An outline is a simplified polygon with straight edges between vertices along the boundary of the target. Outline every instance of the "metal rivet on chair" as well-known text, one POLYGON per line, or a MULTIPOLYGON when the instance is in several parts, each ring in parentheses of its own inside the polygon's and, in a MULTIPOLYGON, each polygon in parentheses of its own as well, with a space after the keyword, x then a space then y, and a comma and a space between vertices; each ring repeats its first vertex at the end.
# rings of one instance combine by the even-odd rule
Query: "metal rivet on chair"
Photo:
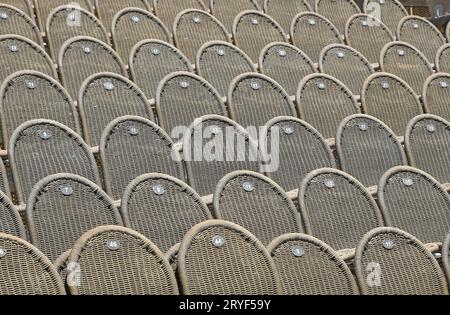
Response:
POLYGON ((107 240, 106 244, 108 249, 109 249, 113 251, 115 251, 119 249, 121 244, 119 240, 107 240))
POLYGON ((66 185, 67 186, 62 186, 60 189, 61 193, 65 196, 71 196, 74 192, 74 191, 73 187, 66 185))
POLYGON ((381 87, 384 89, 389 89, 390 87, 390 85, 388 81, 382 81, 381 83, 381 87))
POLYGON ((6 12, 0 12, 0 19, 8 19, 9 17, 8 13, 6 12))
POLYGON ((404 56, 405 54, 405 50, 401 49, 399 49, 398 48, 397 53, 399 56, 404 56))
POLYGON ((37 83, 35 81, 31 80, 27 80, 26 79, 25 84, 28 89, 35 89, 37 87, 37 83))
POLYGON ((253 81, 250 85, 253 90, 258 90, 262 87, 261 86, 258 82, 253 81))
POLYGON ((225 49, 221 48, 218 48, 217 50, 217 54, 220 56, 224 56, 225 54, 225 49))
POLYGON ((92 51, 91 47, 87 46, 84 46, 83 48, 83 52, 86 54, 90 54, 92 51))
POLYGON ((303 247, 299 245, 295 245, 291 247, 291 251, 294 256, 297 257, 303 257, 305 255, 305 251, 303 247))
POLYGON ((364 26, 368 26, 369 24, 367 19, 363 19, 361 22, 361 25, 364 26))
POLYGON ((412 178, 403 178, 403 180, 402 181, 405 186, 410 187, 414 185, 414 182, 412 178))
POLYGON ((18 46, 13 44, 14 45, 11 45, 8 47, 11 52, 17 52, 19 50, 18 46))
POLYGON ((359 125, 358 123, 358 128, 362 131, 366 131, 370 128, 369 127, 367 123, 360 123, 359 125))
POLYGON ((311 18, 309 19, 308 20, 308 24, 312 26, 316 25, 316 20, 312 18, 311 18))
POLYGON ((38 134, 40 138, 44 140, 48 140, 52 136, 50 131, 44 130, 43 130, 38 133, 38 134))
POLYGON ((217 247, 219 248, 224 246, 225 242, 225 240, 223 236, 217 235, 212 238, 212 242, 213 246, 217 247))
POLYGON ((220 134, 221 130, 218 126, 214 126, 210 127, 210 130, 211 134, 216 135, 220 134))
POLYGON ((114 88, 114 84, 110 81, 108 81, 104 83, 104 86, 105 90, 112 91, 114 88))
POLYGON ((72 13, 68 15, 68 20, 73 22, 77 20, 76 14, 74 13, 72 13))
POLYGON ((156 48, 153 48, 151 49, 151 53, 156 56, 156 55, 160 55, 161 52, 160 49, 155 47, 156 48))
POLYGON ((432 124, 427 124, 426 128, 429 133, 434 133, 436 130, 436 126, 432 124))
POLYGON ((135 15, 131 17, 131 20, 136 23, 140 22, 140 17, 135 15))
POLYGON ((194 16, 193 19, 194 23, 200 23, 201 22, 201 18, 198 16, 194 16))
POLYGON ((417 23, 413 23, 412 26, 414 29, 418 29, 419 28, 419 24, 417 23))
POLYGON ((185 80, 181 80, 183 81, 180 81, 180 86, 185 89, 186 88, 190 87, 189 86, 189 82, 185 80))
POLYGON ((139 128, 135 126, 130 126, 128 129, 129 134, 133 135, 134 136, 139 135, 139 128))
POLYGON ((326 88, 326 84, 323 82, 318 82, 317 85, 318 88, 322 90, 324 90, 326 88))
POLYGON ((7 252, 6 249, 0 248, 0 258, 1 258, 5 257, 7 252))
POLYGON ((444 80, 443 80, 439 82, 440 87, 443 88, 448 88, 449 86, 449 85, 448 81, 444 80))
POLYGON ((247 192, 251 192, 254 191, 255 187, 253 183, 251 182, 244 182, 242 185, 243 189, 247 192))
POLYGON ((335 188, 335 182, 333 180, 329 179, 328 179, 324 181, 324 185, 328 188, 330 189, 335 188))
POLYGON ((258 25, 259 23, 259 21, 255 18, 253 18, 251 22, 252 22, 253 25, 258 25))
POLYGON ((391 240, 387 239, 383 241, 383 247, 388 250, 392 250, 394 248, 395 244, 393 240, 391 240))
POLYGON ((385 0, 379 0, 380 5, 381 4, 385 4, 385 0))
POLYGON ((337 55, 338 58, 344 58, 345 57, 345 53, 342 51, 338 51, 336 55, 337 55))
POLYGON ((155 194, 157 195, 161 195, 165 194, 166 190, 165 189, 162 185, 155 185, 152 189, 155 194))
POLYGON ((279 49, 277 52, 277 54, 281 57, 285 57, 287 54, 286 50, 282 49, 279 49))
POLYGON ((286 126, 284 127, 283 128, 283 132, 287 135, 292 135, 295 131, 296 130, 292 127, 290 126, 286 126))

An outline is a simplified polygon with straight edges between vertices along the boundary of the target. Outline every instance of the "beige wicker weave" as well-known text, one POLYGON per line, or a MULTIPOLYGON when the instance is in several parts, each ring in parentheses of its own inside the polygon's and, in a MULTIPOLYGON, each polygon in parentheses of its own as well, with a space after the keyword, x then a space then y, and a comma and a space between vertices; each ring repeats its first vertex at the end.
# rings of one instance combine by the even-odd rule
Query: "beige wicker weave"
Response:
POLYGON ((4 160, 0 161, 0 191, 4 193, 8 198, 11 198, 11 192, 8 179, 8 174, 6 171, 6 169, 3 161, 4 160))
POLYGON ((207 11, 207 7, 202 0, 153 0, 153 7, 156 15, 169 29, 171 31, 176 17, 181 11, 189 9, 195 9, 207 11))
POLYGON ((365 13, 378 15, 381 20, 391 31, 394 35, 396 33, 398 25, 401 19, 409 14, 403 5, 399 0, 364 0, 363 8, 365 13))
POLYGON ((114 16, 120 11, 127 8, 137 8, 145 10, 151 13, 152 9, 152 0, 120 0, 122 1, 114 0, 94 0, 96 12, 99 18, 108 30, 110 30, 113 23, 114 16))
POLYGON ((264 12, 274 18, 284 29, 286 33, 289 33, 292 21, 295 16, 299 13, 313 11, 313 9, 309 4, 308 0, 264 0, 264 12))
POLYGON ((212 220, 196 225, 186 235, 181 245, 178 256, 178 273, 181 284, 181 289, 184 295, 270 295, 281 294, 281 287, 279 277, 274 263, 269 253, 262 243, 248 231, 234 223, 218 220, 212 220))
POLYGON ((437 262, 433 256, 423 244, 413 236, 405 232, 395 228, 378 228, 368 233, 362 240, 357 249, 355 261, 356 273, 357 278, 362 294, 367 295, 448 295, 448 290, 446 281, 443 273, 437 262))
POLYGON ((241 12, 247 10, 260 10, 261 8, 258 4, 256 0, 209 0, 209 5, 211 10, 211 14, 221 21, 227 30, 227 31, 231 33, 235 17, 241 12))
POLYGON ((2 0, 2 3, 8 5, 12 6, 20 10, 26 14, 31 18, 33 15, 33 7, 32 9, 31 2, 33 1, 25 0, 2 0))
POLYGON ((137 232, 126 228, 115 226, 102 226, 85 233, 75 244, 70 254, 69 263, 78 263, 80 270, 79 283, 73 283, 69 287, 71 295, 178 295, 178 290, 174 273, 163 253, 149 240, 137 232))
POLYGON ((22 219, 19 213, 8 196, 2 191, 0 191, 0 233, 3 233, 15 236, 26 240, 27 238, 25 227, 22 221, 22 219))
POLYGON ((450 121, 450 111, 448 107, 448 99, 450 99, 450 73, 437 73, 432 75, 425 81, 424 88, 422 94, 422 98, 425 110, 427 113, 436 115, 450 121))
MULTIPOLYGON (((33 3, 36 10, 37 16, 37 20, 38 20, 41 31, 45 31, 46 21, 52 10, 60 6, 74 4, 74 0, 31 0, 33 3)), ((93 6, 89 0, 77 0, 76 2, 79 7, 86 10, 92 12, 93 6)), ((18 0, 13 0, 16 1, 18 0)))
POLYGON ((442 257, 442 263, 444 268, 445 274, 446 272, 447 279, 449 282, 450 284, 450 234, 448 234, 443 244, 442 257))
POLYGON ((70 270, 68 263, 68 260, 71 250, 68 250, 57 258, 53 263, 53 265, 56 269, 60 277, 65 285, 66 285, 67 279, 69 274, 75 270, 70 270))
POLYGON ((358 288, 351 272, 345 263, 330 246, 315 238, 304 234, 285 234, 272 241, 268 246, 268 251, 270 252, 279 273, 282 290, 283 294, 288 295, 355 295, 359 294, 358 288))
POLYGON ((435 60, 435 65, 438 72, 441 72, 450 73, 450 44, 446 44, 446 45, 441 46, 438 51, 435 60))
POLYGON ((178 254, 180 246, 180 243, 178 243, 168 250, 165 255, 175 273, 177 274, 178 262, 178 254))
POLYGON ((347 21, 352 15, 357 14, 361 12, 357 4, 352 0, 315 0, 315 7, 314 11, 324 16, 332 22, 337 28, 342 35, 345 31, 345 26, 347 21))
POLYGON ((13 34, 20 35, 30 39, 31 40, 42 46, 43 45, 43 41, 38 27, 35 23, 28 15, 29 13, 23 11, 19 9, 14 6, 3 3, 3 0, 0 6, 0 35, 13 34))

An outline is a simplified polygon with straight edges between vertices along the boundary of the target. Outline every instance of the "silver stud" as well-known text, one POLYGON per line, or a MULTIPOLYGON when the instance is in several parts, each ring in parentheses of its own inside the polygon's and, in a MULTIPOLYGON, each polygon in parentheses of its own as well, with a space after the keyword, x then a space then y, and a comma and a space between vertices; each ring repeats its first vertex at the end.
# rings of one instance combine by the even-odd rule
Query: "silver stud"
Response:
POLYGON ((62 186, 60 189, 61 193, 65 196, 70 196, 74 193, 74 189, 70 186, 62 186))
POLYGON ((434 133, 436 130, 436 126, 432 124, 428 124, 426 127, 427 131, 430 133, 434 133))
POLYGON ((255 188, 253 183, 251 182, 244 182, 242 185, 243 189, 247 192, 253 192, 255 188))
POLYGON ((253 18, 251 22, 252 22, 253 25, 258 25, 259 23, 259 21, 255 18, 253 18))
POLYGON ((305 255, 305 251, 303 247, 299 245, 295 245, 291 247, 291 251, 294 256, 297 257, 303 257, 305 255))
POLYGON ((103 85, 105 89, 105 90, 109 91, 112 91, 114 88, 114 84, 110 81, 108 81, 103 84, 103 85))
POLYGON ((119 249, 121 244, 119 240, 107 240, 106 244, 108 249, 109 249, 113 251, 115 251, 119 249))
POLYGON ((225 240, 223 236, 217 235, 212 238, 212 242, 213 246, 217 247, 218 248, 223 247, 225 242, 225 240))
POLYGON ((277 52, 280 57, 285 57, 287 54, 286 50, 282 49, 279 49, 277 52))
POLYGON ((8 13, 6 12, 0 12, 0 19, 8 19, 9 17, 8 13))
POLYGON ((73 22, 74 20, 75 22, 77 18, 75 13, 70 13, 68 16, 68 20, 73 22))
POLYGON ((131 17, 131 20, 136 23, 140 22, 140 17, 135 15, 131 17))
POLYGON ((225 49, 221 48, 218 48, 217 50, 217 54, 220 56, 224 56, 225 54, 225 49))
POLYGON ((0 258, 1 258, 5 257, 7 252, 6 249, 0 248, 0 258))
POLYGON ((183 81, 180 81, 180 86, 184 89, 189 87, 189 82, 185 80, 181 80, 183 81))
POLYGON ((368 26, 369 24, 367 20, 368 19, 365 19, 361 21, 361 25, 364 26, 368 26))
POLYGON ((342 59, 343 58, 345 57, 345 53, 342 51, 338 51, 336 55, 337 55, 337 57, 342 59))
POLYGON ((210 129, 211 134, 216 135, 220 134, 221 130, 218 126, 212 126, 210 129))
POLYGON ((390 87, 390 85, 388 81, 382 81, 381 83, 381 87, 384 89, 389 89, 390 87))
POLYGON ((253 81, 250 85, 253 90, 258 90, 262 87, 261 86, 258 82, 253 81))
POLYGON ((86 54, 90 54, 92 51, 91 47, 87 46, 83 46, 83 52, 86 54))
POLYGON ((11 44, 13 45, 11 45, 8 47, 11 52, 17 52, 19 49, 17 45, 11 44))
POLYGON ((165 194, 166 190, 165 189, 162 185, 157 185, 152 188, 153 192, 157 195, 161 195, 165 194))
POLYGON ((160 49, 155 47, 156 48, 152 48, 151 51, 151 53, 156 56, 159 55, 160 55, 161 52, 160 49))
POLYGON ((312 26, 316 25, 316 20, 312 18, 311 18, 309 19, 308 20, 308 24, 312 26))
POLYGON ((380 5, 381 4, 385 4, 385 0, 379 0, 380 5))
POLYGON ((324 185, 328 188, 330 189, 335 188, 335 182, 333 180, 329 179, 327 179, 326 181, 325 179, 324 185))
POLYGON ((392 250, 394 248, 395 244, 393 240, 391 240, 387 239, 383 241, 383 247, 388 250, 392 250))
POLYGON ((49 140, 47 139, 51 138, 52 135, 50 134, 52 133, 46 130, 43 130, 38 133, 38 134, 40 138, 44 140, 49 140))
POLYGON ((128 129, 129 134, 133 136, 139 135, 139 128, 135 126, 130 126, 128 129))
POLYGON ((198 16, 194 16, 193 19, 194 23, 198 23, 197 24, 201 22, 201 18, 198 16))
POLYGON ((284 133, 287 135, 292 135, 295 131, 293 127, 289 126, 285 126, 283 129, 284 133))
POLYGON ((448 81, 444 80, 443 80, 439 82, 440 87, 443 88, 448 88, 449 86, 449 85, 448 81))
POLYGON ((403 178, 402 181, 405 186, 409 187, 413 186, 414 182, 412 178, 403 178))
POLYGON ((320 90, 324 90, 326 88, 326 84, 323 82, 319 82, 318 81, 317 86, 320 90))
POLYGON ((360 123, 359 125, 358 123, 358 128, 362 131, 366 131, 370 128, 369 127, 367 123, 360 123))
POLYGON ((419 28, 419 24, 417 23, 413 23, 412 26, 414 29, 418 29, 419 28))
POLYGON ((27 80, 26 79, 25 84, 28 89, 35 89, 37 87, 37 83, 35 81, 31 80, 27 80))
POLYGON ((401 49, 399 49, 398 48, 397 53, 399 56, 404 56, 405 54, 405 50, 401 49))

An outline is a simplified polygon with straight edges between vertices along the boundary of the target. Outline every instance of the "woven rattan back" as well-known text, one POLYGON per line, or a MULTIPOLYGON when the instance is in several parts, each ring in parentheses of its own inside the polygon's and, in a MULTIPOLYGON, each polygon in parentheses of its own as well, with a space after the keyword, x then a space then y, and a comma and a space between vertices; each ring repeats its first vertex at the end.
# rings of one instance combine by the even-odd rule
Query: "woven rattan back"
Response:
POLYGON ((450 283, 450 234, 448 234, 443 244, 442 255, 442 261, 443 267, 447 277, 447 281, 449 281, 450 283))
POLYGON ((344 34, 345 30, 346 23, 350 17, 361 12, 357 4, 352 0, 316 0, 315 5, 315 12, 316 12, 324 16, 332 22, 337 28, 341 34, 344 34))
POLYGON ((207 10, 207 8, 202 0, 153 0, 153 6, 157 17, 172 31, 172 27, 177 16, 181 11, 189 9, 207 10))
POLYGON ((25 0, 2 0, 2 3, 8 5, 12 6, 15 8, 20 10, 26 14, 30 17, 32 17, 33 13, 33 9, 31 5, 31 1, 25 0))
POLYGON ((365 13, 377 16, 391 31, 394 35, 396 33, 397 29, 399 23, 402 18, 408 15, 408 12, 399 0, 383 0, 385 1, 377 0, 364 0, 363 9, 365 13))
POLYGON ((39 22, 39 26, 41 31, 45 31, 46 27, 46 21, 51 12, 57 7, 65 5, 76 5, 76 7, 87 10, 91 12, 93 7, 90 0, 78 0, 75 4, 73 0, 32 0, 37 14, 37 19, 39 22))
POLYGON ((449 121, 450 121, 450 111, 448 107, 448 99, 450 99, 450 74, 446 73, 436 73, 428 78, 425 83, 423 92, 422 97, 426 113, 437 115, 449 121))
POLYGON ((8 174, 5 167, 3 160, 1 161, 0 162, 0 191, 4 193, 8 198, 11 198, 11 192, 8 179, 8 174))
POLYGON ((310 5, 307 0, 264 0, 264 12, 274 18, 284 29, 286 33, 289 33, 292 21, 295 16, 299 13, 304 12, 313 11, 313 9, 310 5))
POLYGON ((115 15, 120 11, 127 8, 137 8, 151 12, 152 10, 151 0, 127 0, 123 1, 111 0, 96 0, 92 2, 94 2, 96 11, 99 18, 106 27, 109 32, 113 24, 113 20, 115 15))
POLYGON ((29 17, 27 13, 11 5, 5 4, 3 2, 0 5, 0 35, 13 34, 20 35, 29 39, 42 46, 43 42, 39 29, 33 20, 29 17))
POLYGON ((3 233, 16 236, 25 240, 27 239, 26 231, 20 215, 18 211, 13 204, 9 197, 2 191, 0 191, 0 233, 3 233))
POLYGON ((256 0, 209 0, 211 12, 217 19, 221 21, 226 28, 228 32, 231 32, 232 30, 234 20, 239 13, 243 11, 250 10, 259 10, 261 9, 256 0))
POLYGON ((435 65, 438 72, 442 72, 449 73, 450 71, 450 44, 446 44, 446 45, 441 46, 437 53, 435 60, 435 65))

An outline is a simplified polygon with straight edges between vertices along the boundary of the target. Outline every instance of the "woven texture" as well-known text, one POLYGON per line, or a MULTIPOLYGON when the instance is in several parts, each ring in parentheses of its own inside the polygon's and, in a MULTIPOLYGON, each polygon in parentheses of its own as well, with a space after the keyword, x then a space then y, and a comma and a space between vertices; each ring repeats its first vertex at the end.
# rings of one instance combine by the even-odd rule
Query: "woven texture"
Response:
POLYGON ((446 45, 442 46, 438 52, 436 58, 436 66, 438 70, 438 71, 448 73, 450 72, 450 43, 446 45))
MULTIPOLYGON (((11 34, 15 34, 23 36, 30 39, 39 44, 41 44, 42 40, 39 29, 32 19, 28 16, 28 12, 20 11, 15 7, 4 4, 4 0, 0 5, 0 13, 7 18, 2 17, 0 20, 0 35, 11 34)), ((20 1, 14 0, 13 5, 21 3, 20 1)))
POLYGON ((220 20, 225 27, 230 34, 233 27, 234 20, 239 13, 246 10, 260 10, 259 6, 255 0, 211 0, 210 3, 212 13, 216 18, 220 20))
POLYGON ((191 9, 206 10, 206 7, 202 0, 154 0, 154 10, 158 18, 172 31, 172 26, 174 25, 174 21, 177 15, 182 11, 187 9, 191 9))
POLYGON ((30 6, 28 2, 28 0, 2 0, 2 3, 5 4, 12 6, 22 11, 28 15, 30 18, 33 14, 33 11, 30 6))
POLYGON ((445 240, 443 245, 442 256, 442 262, 447 278, 448 281, 450 281, 450 234, 448 234, 445 240))
POLYGON ((20 215, 14 206, 12 202, 4 192, 0 192, 0 217, 2 218, 0 221, 0 233, 3 233, 15 236, 26 240, 26 235, 25 228, 20 215))
POLYGON ((342 35, 345 31, 345 26, 347 21, 352 15, 360 13, 360 10, 353 0, 317 0, 315 6, 315 12, 319 13, 331 21, 337 28, 342 35))
POLYGON ((340 161, 342 170, 350 174, 359 180, 366 187, 377 186, 382 176, 386 171, 395 166, 406 165, 407 161, 401 144, 393 132, 385 124, 371 116, 363 115, 354 115, 344 120, 340 126, 336 139, 336 146, 340 161))
POLYGON ((0 191, 4 193, 6 196, 10 198, 11 197, 11 193, 8 181, 8 175, 3 161, 1 161, 0 164, 0 191))
POLYGON ((381 5, 379 0, 365 0, 363 6, 365 12, 369 14, 373 12, 374 9, 379 9, 380 18, 382 22, 386 24, 386 26, 390 29, 392 33, 396 34, 398 24, 402 18, 408 15, 408 13, 402 4, 397 0, 386 0, 381 5))
POLYGON ((128 0, 122 1, 124 0, 119 1, 115 0, 95 0, 95 6, 97 14, 107 30, 110 30, 112 25, 114 16, 120 11, 126 8, 138 8, 150 11, 151 7, 148 3, 152 3, 152 1, 144 0, 128 0))
POLYGON ((289 33, 292 20, 297 14, 302 12, 313 11, 313 8, 311 8, 307 0, 264 0, 264 12, 272 17, 282 26, 286 33, 289 33))
POLYGON ((431 253, 416 239, 412 236, 402 231, 391 228, 381 228, 371 232, 363 239, 358 248, 355 260, 357 278, 363 294, 368 295, 448 295, 447 285, 441 269, 431 253), (391 249, 385 249, 385 241, 393 242, 394 247, 391 249))
POLYGON ((427 113, 433 114, 441 117, 450 122, 450 111, 447 100, 450 99, 450 74, 444 74, 440 73, 430 77, 425 84, 424 89, 423 95, 424 105, 427 113))
MULTIPOLYGON (((33 0, 36 8, 37 16, 39 23, 40 30, 44 32, 47 18, 50 15, 51 11, 60 6, 72 4, 75 2, 72 0, 33 0)), ((78 0, 77 3, 81 8, 90 11, 91 9, 91 5, 89 0, 78 0)))

